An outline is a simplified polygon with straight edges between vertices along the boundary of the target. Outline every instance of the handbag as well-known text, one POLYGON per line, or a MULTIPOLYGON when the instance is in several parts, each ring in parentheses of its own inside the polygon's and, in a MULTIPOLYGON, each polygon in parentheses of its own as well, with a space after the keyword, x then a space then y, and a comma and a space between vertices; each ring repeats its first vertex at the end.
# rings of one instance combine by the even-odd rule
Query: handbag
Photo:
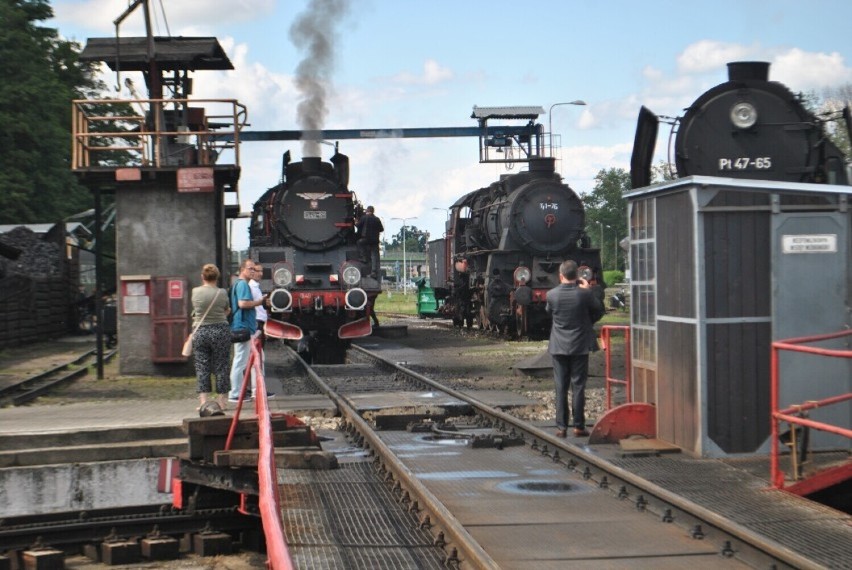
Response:
MULTIPOLYGON (((251 338, 251 334, 247 328, 239 328, 237 329, 231 329, 231 343, 233 344, 245 342, 251 338)), ((231 301, 232 309, 230 317, 232 323, 235 312, 241 310, 236 302, 235 295, 236 285, 231 291, 231 301), (232 307, 238 307, 234 310, 232 307)))
POLYGON ((239 343, 248 341, 251 337, 249 330, 244 328, 238 329, 231 329, 231 343, 239 343))
POLYGON ((193 341, 194 335, 198 328, 205 319, 222 289, 217 289, 217 291, 203 315, 186 339, 183 345, 181 355, 187 357, 191 356, 193 348, 193 341))

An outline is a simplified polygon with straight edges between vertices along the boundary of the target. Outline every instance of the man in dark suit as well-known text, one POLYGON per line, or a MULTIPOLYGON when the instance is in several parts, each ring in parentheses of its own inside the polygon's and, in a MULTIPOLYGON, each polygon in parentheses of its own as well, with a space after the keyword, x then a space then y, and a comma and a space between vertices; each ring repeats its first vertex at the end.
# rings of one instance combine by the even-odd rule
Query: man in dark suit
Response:
POLYGON ((368 206, 365 213, 361 216, 356 225, 358 232, 358 237, 357 244, 362 261, 370 267, 371 271, 370 276, 375 279, 379 279, 380 270, 379 247, 379 239, 380 235, 384 230, 381 220, 375 215, 373 206, 368 206))
POLYGON ((588 373, 588 355, 596 339, 593 326, 605 313, 605 308, 586 280, 578 277, 578 267, 575 261, 567 260, 560 265, 560 285, 549 291, 546 297, 546 309, 553 319, 548 349, 553 361, 556 397, 556 420, 558 437, 566 437, 569 422, 567 394, 570 383, 572 397, 573 433, 576 438, 589 435, 585 428, 585 389, 588 373))

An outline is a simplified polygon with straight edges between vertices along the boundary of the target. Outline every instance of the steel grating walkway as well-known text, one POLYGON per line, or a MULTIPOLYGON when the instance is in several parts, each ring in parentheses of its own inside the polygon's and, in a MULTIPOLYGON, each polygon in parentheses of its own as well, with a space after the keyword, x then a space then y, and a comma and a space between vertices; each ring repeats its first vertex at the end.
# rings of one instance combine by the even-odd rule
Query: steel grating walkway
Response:
POLYGON ((286 538, 295 567, 305 569, 443 569, 443 550, 433 545, 433 538, 427 530, 421 530, 416 515, 403 509, 369 462, 342 463, 339 469, 330 471, 290 470, 279 470, 280 493, 286 538))

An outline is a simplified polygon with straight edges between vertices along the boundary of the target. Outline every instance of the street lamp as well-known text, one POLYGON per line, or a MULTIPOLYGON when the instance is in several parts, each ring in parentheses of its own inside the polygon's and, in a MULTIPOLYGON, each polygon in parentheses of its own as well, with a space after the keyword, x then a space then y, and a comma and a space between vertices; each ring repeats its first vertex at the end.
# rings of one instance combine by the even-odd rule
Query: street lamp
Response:
MULTIPOLYGON (((615 229, 610 226, 599 221, 595 221, 600 225, 600 250, 603 254, 604 242, 604 226, 608 229, 615 229)), ((617 239, 617 230, 615 230, 616 234, 617 239)), ((617 246, 617 240, 616 242, 616 248, 617 246)), ((617 251, 616 254, 617 256, 617 251)))
POLYGON ((557 106, 568 105, 585 106, 586 105, 585 101, 581 100, 576 100, 569 102, 565 102, 555 103, 551 105, 548 113, 549 127, 549 139, 551 152, 551 156, 553 153, 553 141, 552 118, 552 112, 553 108, 557 106))
POLYGON ((397 217, 392 217, 391 220, 398 220, 402 221, 403 252, 403 291, 404 295, 407 295, 407 278, 408 276, 406 270, 406 238, 405 229, 407 220, 417 219, 416 215, 413 217, 407 217, 403 218, 397 217))

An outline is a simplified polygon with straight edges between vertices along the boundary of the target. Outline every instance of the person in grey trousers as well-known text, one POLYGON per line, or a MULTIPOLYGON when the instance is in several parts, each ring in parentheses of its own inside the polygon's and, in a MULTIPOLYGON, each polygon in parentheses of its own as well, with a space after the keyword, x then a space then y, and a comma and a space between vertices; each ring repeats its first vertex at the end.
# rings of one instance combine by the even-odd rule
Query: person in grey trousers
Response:
POLYGON ((577 263, 567 259, 559 266, 560 285, 548 291, 546 298, 546 310, 553 320, 547 351, 552 355, 555 385, 557 437, 566 437, 570 418, 568 412, 568 389, 571 389, 571 412, 573 416, 573 436, 580 437, 588 435, 585 426, 585 389, 588 373, 589 353, 596 338, 593 326, 605 313, 604 306, 587 281, 579 277, 577 263))

